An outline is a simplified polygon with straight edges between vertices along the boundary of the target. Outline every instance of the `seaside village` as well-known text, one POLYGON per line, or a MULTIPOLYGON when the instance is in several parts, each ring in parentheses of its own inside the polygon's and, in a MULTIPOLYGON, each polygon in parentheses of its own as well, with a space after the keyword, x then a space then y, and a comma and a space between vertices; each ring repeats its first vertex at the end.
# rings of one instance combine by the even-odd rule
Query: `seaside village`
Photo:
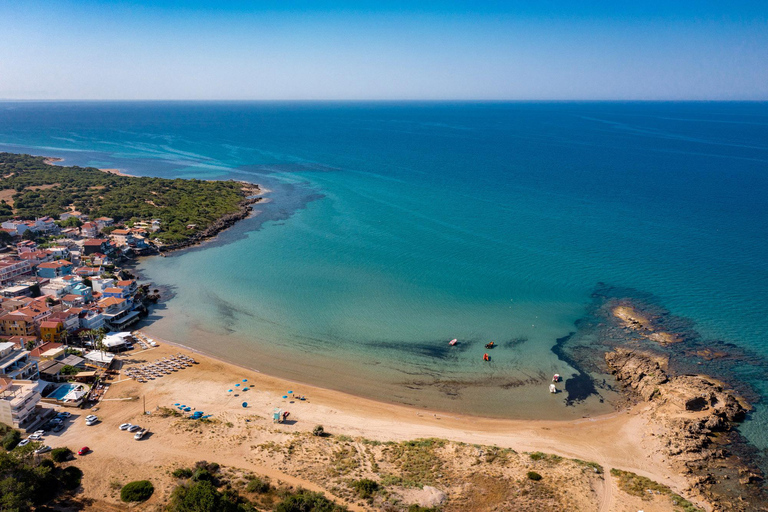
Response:
POLYGON ((148 238, 160 227, 157 220, 134 223, 129 227, 116 225, 112 218, 91 219, 77 212, 62 214, 58 224, 53 218, 45 217, 34 220, 10 220, 2 223, 2 239, 6 244, 0 251, 0 422, 30 432, 42 426, 58 428, 55 407, 78 407, 86 401, 97 401, 103 392, 104 382, 110 378, 115 353, 132 348, 132 343, 157 345, 153 340, 132 336, 127 330, 147 314, 147 303, 158 300, 147 285, 139 286, 129 271, 119 267, 132 257, 157 251, 148 238))

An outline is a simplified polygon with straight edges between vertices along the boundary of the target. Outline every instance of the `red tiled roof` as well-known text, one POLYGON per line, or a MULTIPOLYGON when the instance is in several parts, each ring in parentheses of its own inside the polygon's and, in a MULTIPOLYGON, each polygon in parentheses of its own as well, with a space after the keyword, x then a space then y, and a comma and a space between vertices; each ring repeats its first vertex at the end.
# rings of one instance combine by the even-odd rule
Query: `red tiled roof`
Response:
POLYGON ((62 325, 62 322, 56 321, 42 321, 40 325, 41 328, 48 328, 55 329, 62 325))
POLYGON ((84 246, 99 246, 103 244, 103 243, 107 243, 109 241, 106 239, 89 239, 84 242, 84 246))
POLYGON ((55 269, 60 268, 66 266, 72 266, 72 263, 68 261, 64 260, 58 260, 60 261, 49 262, 40 264, 37 268, 48 268, 55 269))

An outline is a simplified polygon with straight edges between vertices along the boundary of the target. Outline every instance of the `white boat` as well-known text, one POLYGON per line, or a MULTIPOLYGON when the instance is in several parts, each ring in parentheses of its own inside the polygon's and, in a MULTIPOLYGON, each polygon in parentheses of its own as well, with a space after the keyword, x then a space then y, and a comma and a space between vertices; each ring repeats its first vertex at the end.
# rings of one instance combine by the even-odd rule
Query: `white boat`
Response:
POLYGON ((450 347, 451 346, 455 346, 456 345, 458 341, 457 339, 454 339, 449 342, 450 347))

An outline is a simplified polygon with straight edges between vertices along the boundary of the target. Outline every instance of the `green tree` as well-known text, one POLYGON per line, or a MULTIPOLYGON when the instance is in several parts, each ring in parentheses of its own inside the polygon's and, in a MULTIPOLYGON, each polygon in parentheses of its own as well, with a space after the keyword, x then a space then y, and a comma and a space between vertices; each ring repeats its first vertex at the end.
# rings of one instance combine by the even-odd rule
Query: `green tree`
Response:
POLYGON ((65 365, 60 371, 61 374, 66 375, 76 375, 78 374, 80 370, 74 366, 69 365, 65 365))

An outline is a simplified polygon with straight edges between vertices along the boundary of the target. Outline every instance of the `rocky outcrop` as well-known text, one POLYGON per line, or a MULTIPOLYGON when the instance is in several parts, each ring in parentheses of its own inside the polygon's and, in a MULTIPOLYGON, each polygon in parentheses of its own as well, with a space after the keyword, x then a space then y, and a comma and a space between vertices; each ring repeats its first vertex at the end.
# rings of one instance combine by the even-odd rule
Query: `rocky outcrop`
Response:
MULTIPOLYGON (((739 436, 732 428, 745 418, 750 406, 721 382, 706 376, 698 375, 683 375, 675 376, 668 373, 669 357, 648 351, 618 348, 605 355, 606 363, 618 382, 638 400, 652 405, 648 415, 654 428, 654 435, 661 443, 661 449, 673 468, 690 477, 692 492, 699 492, 711 502, 724 504, 713 488, 729 478, 728 474, 732 472, 734 481, 739 481, 741 486, 751 486, 756 494, 763 491, 755 484, 762 482, 762 475, 755 468, 746 466, 739 457, 732 456, 728 449, 732 436, 739 436)), ((726 510, 743 510, 738 506, 725 506, 726 510)))

